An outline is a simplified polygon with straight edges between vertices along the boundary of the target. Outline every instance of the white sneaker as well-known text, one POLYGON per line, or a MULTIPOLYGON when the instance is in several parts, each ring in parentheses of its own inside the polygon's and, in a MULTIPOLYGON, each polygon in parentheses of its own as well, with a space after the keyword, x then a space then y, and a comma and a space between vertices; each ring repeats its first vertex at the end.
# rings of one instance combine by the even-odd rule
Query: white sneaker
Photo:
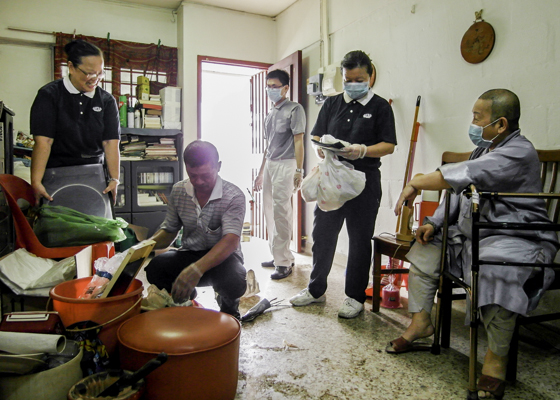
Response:
POLYGON ((312 303, 321 303, 326 301, 326 297, 327 296, 323 295, 318 298, 313 297, 307 288, 301 291, 301 292, 294 296, 289 300, 292 305, 297 306, 304 306, 308 305, 312 303))
POLYGON ((364 307, 362 303, 360 303, 354 299, 347 297, 344 301, 340 309, 339 308, 338 316, 342 318, 348 318, 346 319, 354 318, 359 315, 361 311, 363 311, 364 307))

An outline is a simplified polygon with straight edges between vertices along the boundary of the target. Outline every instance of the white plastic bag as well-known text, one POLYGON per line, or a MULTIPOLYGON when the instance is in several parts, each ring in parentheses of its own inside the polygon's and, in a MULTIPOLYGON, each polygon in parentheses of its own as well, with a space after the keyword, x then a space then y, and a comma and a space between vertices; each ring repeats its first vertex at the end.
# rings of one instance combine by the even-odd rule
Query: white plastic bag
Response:
POLYGON ((318 166, 320 172, 319 187, 317 195, 317 204, 320 209, 324 211, 331 211, 339 209, 345 202, 358 196, 364 189, 366 180, 365 173, 355 170, 351 164, 342 162, 338 160, 332 151, 327 150, 323 150, 325 157, 318 166))
POLYGON ((303 180, 301 188, 301 194, 303 198, 306 202, 317 201, 317 196, 320 176, 320 172, 318 166, 315 166, 312 170, 310 174, 306 176, 303 180))
POLYGON ((15 294, 31 296, 44 296, 48 297, 50 289, 60 283, 73 278, 76 273, 76 266, 74 257, 69 257, 57 262, 53 260, 41 258, 34 255, 22 248, 11 253, 0 261, 0 278, 15 294))

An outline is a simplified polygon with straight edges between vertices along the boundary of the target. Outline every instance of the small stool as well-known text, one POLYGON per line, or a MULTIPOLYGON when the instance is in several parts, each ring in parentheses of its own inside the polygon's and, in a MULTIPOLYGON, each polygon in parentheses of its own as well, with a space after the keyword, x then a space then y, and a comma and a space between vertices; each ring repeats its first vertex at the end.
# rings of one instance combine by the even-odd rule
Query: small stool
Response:
POLYGON ((147 376, 145 400, 191 399, 220 400, 235 398, 237 386, 241 324, 237 320, 228 314, 206 309, 191 307, 172 307, 147 312, 136 316, 124 322, 118 332, 121 369, 135 371, 162 352, 168 353, 168 361, 147 376))

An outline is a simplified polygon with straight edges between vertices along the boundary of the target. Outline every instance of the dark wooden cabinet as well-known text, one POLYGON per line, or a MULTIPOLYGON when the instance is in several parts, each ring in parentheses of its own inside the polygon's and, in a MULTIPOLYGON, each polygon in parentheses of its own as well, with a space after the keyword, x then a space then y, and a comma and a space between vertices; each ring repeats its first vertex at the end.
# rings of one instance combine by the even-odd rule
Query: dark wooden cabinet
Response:
POLYGON ((166 201, 174 184, 183 179, 182 150, 182 134, 179 130, 165 129, 148 129, 122 128, 122 135, 137 136, 139 141, 143 141, 147 143, 158 143, 160 138, 173 138, 177 154, 177 161, 157 160, 128 160, 124 156, 121 162, 120 182, 115 209, 115 216, 123 218, 130 223, 148 228, 148 235, 155 233, 165 217, 166 211, 166 201))

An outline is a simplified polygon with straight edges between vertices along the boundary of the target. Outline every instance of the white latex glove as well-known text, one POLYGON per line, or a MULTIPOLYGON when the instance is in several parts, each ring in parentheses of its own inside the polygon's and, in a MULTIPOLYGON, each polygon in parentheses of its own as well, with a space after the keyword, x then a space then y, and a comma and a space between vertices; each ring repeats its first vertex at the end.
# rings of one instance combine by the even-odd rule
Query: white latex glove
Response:
POLYGON ((367 146, 363 144, 351 144, 351 145, 343 148, 341 152, 337 154, 339 155, 350 160, 355 160, 359 158, 364 158, 367 152, 367 146))
POLYGON ((303 179, 303 174, 300 172, 295 172, 294 177, 294 192, 300 189, 303 179))

